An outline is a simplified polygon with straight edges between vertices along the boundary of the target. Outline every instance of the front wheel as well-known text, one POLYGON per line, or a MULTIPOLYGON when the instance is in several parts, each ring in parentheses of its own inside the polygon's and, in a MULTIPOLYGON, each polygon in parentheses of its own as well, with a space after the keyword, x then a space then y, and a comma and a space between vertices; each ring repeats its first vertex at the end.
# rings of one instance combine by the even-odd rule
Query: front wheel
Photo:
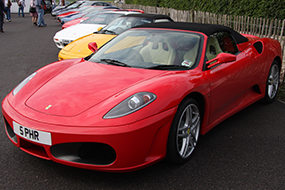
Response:
POLYGON ((277 61, 273 61, 272 65, 271 66, 269 74, 267 79, 266 86, 266 90, 265 94, 264 99, 263 99, 265 103, 272 103, 276 97, 277 95, 280 79, 280 69, 279 65, 277 61))
POLYGON ((198 138, 200 132, 201 122, 201 115, 199 105, 197 101, 191 98, 182 102, 178 109, 173 121, 169 134, 167 146, 167 152, 166 159, 172 162, 182 164, 189 160, 190 156, 194 150, 197 144, 198 138))

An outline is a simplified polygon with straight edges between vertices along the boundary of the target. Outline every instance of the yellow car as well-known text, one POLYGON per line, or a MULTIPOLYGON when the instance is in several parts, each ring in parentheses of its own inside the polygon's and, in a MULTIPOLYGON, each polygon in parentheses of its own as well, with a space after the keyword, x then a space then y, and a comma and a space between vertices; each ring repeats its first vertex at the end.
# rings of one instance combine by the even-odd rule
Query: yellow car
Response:
POLYGON ((120 17, 116 19, 99 31, 95 33, 84 36, 73 41, 63 48, 61 50, 58 55, 58 60, 77 58, 81 58, 85 57, 89 55, 94 52, 89 49, 88 44, 92 42, 97 42, 97 48, 99 48, 106 43, 124 31, 132 27, 148 23, 157 22, 174 22, 170 17, 166 15, 156 14, 130 14, 126 15, 120 17))

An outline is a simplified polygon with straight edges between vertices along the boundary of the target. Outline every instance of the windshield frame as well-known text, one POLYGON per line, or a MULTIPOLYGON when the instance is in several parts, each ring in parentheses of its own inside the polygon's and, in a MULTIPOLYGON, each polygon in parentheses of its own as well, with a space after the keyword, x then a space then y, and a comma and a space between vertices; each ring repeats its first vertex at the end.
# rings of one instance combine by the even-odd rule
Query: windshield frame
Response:
POLYGON ((123 32, 128 29, 132 28, 138 25, 142 25, 143 24, 138 24, 138 22, 142 22, 142 20, 146 20, 145 24, 154 22, 152 18, 142 17, 131 17, 133 16, 127 17, 127 16, 125 17, 119 17, 107 25, 101 30, 97 33, 104 34, 115 34, 117 35, 123 32), (124 26, 122 23, 125 23, 129 21, 130 24, 131 22, 131 26, 129 28, 126 23, 124 26), (118 29, 123 28, 120 30, 118 29))

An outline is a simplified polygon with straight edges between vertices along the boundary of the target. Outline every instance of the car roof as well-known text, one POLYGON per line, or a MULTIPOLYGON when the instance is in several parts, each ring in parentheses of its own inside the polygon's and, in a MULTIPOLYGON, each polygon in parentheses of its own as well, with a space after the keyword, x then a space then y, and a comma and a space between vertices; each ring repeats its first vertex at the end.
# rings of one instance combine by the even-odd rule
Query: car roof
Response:
POLYGON ((170 18, 172 17, 166 16, 168 15, 158 14, 145 13, 141 14, 133 14, 133 11, 131 14, 120 16, 123 17, 140 17, 144 18, 159 19, 168 19, 172 21, 174 21, 170 18))
POLYGON ((123 15, 129 14, 127 15, 134 14, 141 14, 143 13, 135 12, 131 12, 123 10, 121 11, 120 9, 116 9, 112 10, 104 9, 105 10, 97 14, 107 14, 105 13, 112 14, 125 14, 123 15))
POLYGON ((110 4, 110 3, 103 1, 97 1, 87 0, 89 1, 84 0, 81 2, 89 2, 96 3, 100 2, 101 3, 105 3, 110 4))
POLYGON ((213 24, 189 23, 191 22, 165 22, 161 23, 154 23, 146 24, 134 27, 135 28, 156 28, 175 29, 184 30, 200 32, 205 34, 205 35, 209 36, 217 32, 226 31, 232 34, 232 35, 235 39, 237 44, 247 42, 248 40, 247 38, 230 28, 226 26, 213 24))

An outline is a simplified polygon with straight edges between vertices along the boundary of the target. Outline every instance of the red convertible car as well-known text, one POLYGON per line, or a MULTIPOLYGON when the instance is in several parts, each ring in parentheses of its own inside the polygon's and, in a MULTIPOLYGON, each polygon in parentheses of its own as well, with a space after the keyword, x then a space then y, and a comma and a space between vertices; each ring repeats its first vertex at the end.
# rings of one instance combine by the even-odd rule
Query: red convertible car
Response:
POLYGON ((71 166, 102 171, 123 172, 136 170, 148 166, 165 158, 169 161, 176 163, 184 163, 189 160, 197 144, 199 134, 204 134, 222 121, 244 108, 259 100, 270 103, 275 99, 279 83, 281 63, 281 49, 278 41, 267 38, 260 38, 248 35, 242 35, 225 26, 189 23, 170 23, 145 24, 128 30, 118 36, 103 46, 98 50, 95 43, 88 44, 94 53, 83 59, 78 59, 59 61, 45 66, 24 79, 2 102, 2 109, 6 132, 12 143, 24 151, 35 156, 71 166))

